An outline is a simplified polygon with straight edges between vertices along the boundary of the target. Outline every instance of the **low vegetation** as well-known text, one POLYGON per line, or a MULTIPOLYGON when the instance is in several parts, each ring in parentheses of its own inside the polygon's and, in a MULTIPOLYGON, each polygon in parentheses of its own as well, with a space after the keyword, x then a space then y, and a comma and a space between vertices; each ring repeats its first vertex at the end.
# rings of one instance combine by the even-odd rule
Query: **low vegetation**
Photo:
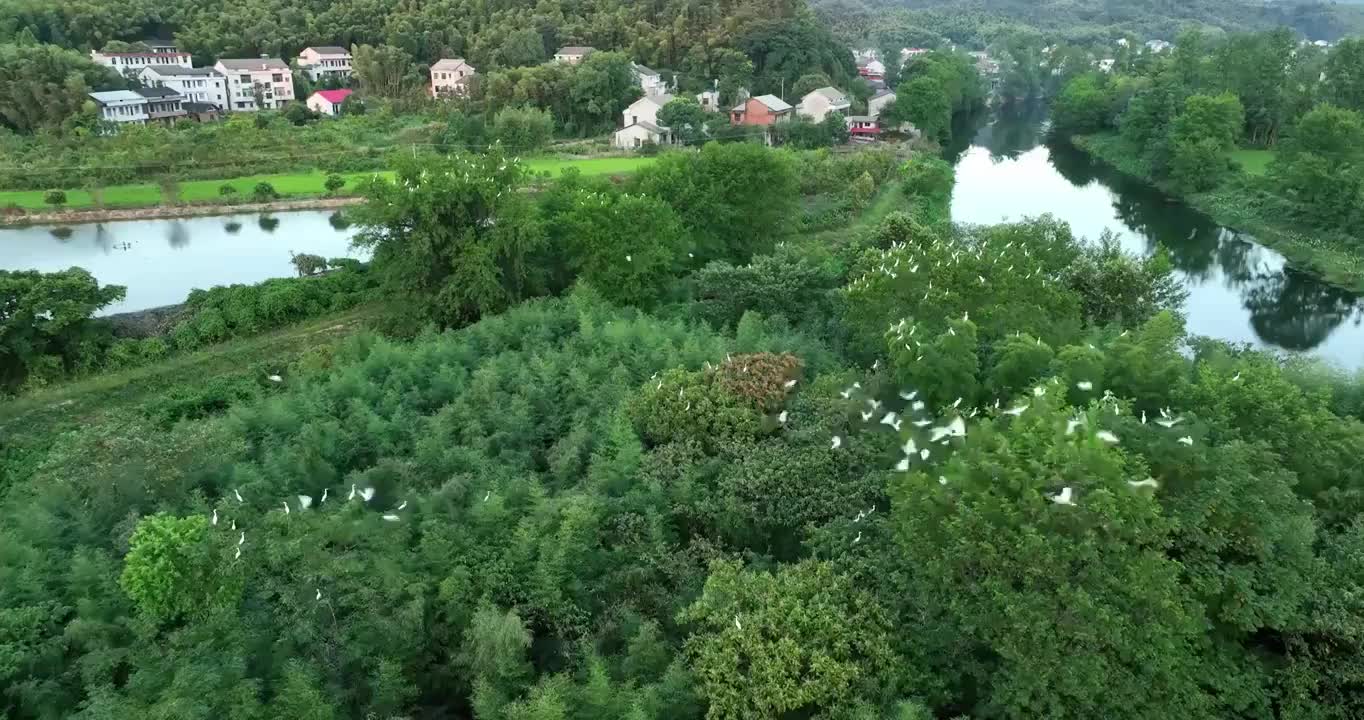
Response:
POLYGON ((1364 43, 1346 39, 1326 52, 1298 42, 1287 30, 1218 39, 1189 32, 1168 53, 1118 67, 1112 75, 1093 73, 1074 78, 1057 97, 1053 107, 1056 131, 1075 136, 1075 144, 1127 173, 1154 182, 1210 214, 1218 222, 1250 232, 1304 266, 1339 284, 1364 288, 1364 239, 1357 231, 1359 216, 1356 198, 1364 180, 1358 159, 1364 143, 1364 96, 1357 79, 1364 64, 1364 43))
MULTIPOLYGON (((239 338, 223 378, 202 353, 37 393, 0 408, 0 427, 22 440, 0 458, 0 563, 0 642, 13 661, 0 665, 0 704, 16 719, 64 716, 611 718, 1027 718, 1296 716, 1346 719, 1364 712, 1355 688, 1364 660, 1364 588, 1359 385, 1303 365, 1186 336, 1179 314, 1184 298, 1165 258, 1132 259, 1112 244, 1084 245, 1054 219, 958 229, 943 219, 952 176, 925 160, 897 169, 899 209, 835 238, 798 235, 799 190, 832 182, 803 176, 794 155, 745 145, 709 145, 700 153, 667 156, 622 185, 570 174, 537 196, 519 192, 528 171, 495 155, 409 160, 393 178, 367 181, 359 219, 382 297, 411 319, 443 330, 398 340, 366 332, 304 352, 239 338)), ((822 160, 831 177, 876 159, 822 160)))

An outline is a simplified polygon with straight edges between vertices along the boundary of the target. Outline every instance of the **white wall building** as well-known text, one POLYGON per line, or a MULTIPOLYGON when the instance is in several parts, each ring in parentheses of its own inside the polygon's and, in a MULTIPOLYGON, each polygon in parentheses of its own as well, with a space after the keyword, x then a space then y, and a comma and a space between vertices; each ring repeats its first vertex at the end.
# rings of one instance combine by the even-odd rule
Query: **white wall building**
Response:
POLYGON ((173 65, 187 68, 191 67, 191 56, 187 53, 176 52, 164 53, 151 52, 109 53, 91 51, 90 56, 92 61, 97 64, 112 68, 119 72, 126 77, 135 77, 143 68, 153 65, 173 65))
POLYGON ((659 73, 645 66, 635 63, 631 63, 632 73, 646 96, 666 94, 667 90, 667 84, 659 73))
POLYGON ((696 99, 701 108, 708 112, 720 112, 720 95, 719 91, 715 89, 710 89, 697 94, 696 99))
POLYGON ((227 110, 228 104, 226 79, 213 68, 189 68, 173 65, 154 65, 143 68, 137 77, 144 86, 169 88, 179 93, 186 101, 211 104, 221 109, 227 110))
POLYGON ((343 79, 351 76, 353 69, 353 58, 349 51, 339 46, 306 47, 298 56, 298 66, 315 82, 330 77, 343 79))
POLYGON ((812 91, 802 98, 797 107, 797 113, 815 122, 822 122, 830 113, 837 112, 846 114, 851 106, 850 99, 841 91, 835 88, 826 86, 812 91))
POLYGON ((671 140, 670 129, 659 124, 658 112, 675 97, 667 94, 642 96, 622 112, 623 128, 615 133, 612 144, 619 148, 637 148, 647 143, 662 144, 669 144, 671 140))
POLYGON ((271 58, 254 59, 221 59, 213 68, 226 79, 228 110, 234 112, 248 112, 262 109, 257 103, 257 95, 267 110, 281 108, 294 99, 292 74, 288 65, 279 59, 271 58))
POLYGON ((122 124, 133 123, 145 125, 149 118, 147 98, 135 92, 128 90, 117 90, 88 93, 89 97, 93 99, 99 108, 101 120, 122 124))

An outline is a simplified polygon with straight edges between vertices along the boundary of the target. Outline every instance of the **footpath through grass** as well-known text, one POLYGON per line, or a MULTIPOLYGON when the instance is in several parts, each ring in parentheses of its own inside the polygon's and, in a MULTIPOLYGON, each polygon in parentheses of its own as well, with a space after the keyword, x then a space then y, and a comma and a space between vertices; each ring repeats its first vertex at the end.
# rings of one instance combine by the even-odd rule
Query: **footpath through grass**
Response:
MULTIPOLYGON (((320 197, 326 194, 324 183, 329 174, 319 171, 301 173, 269 174, 214 180, 185 181, 178 184, 178 202, 199 204, 240 201, 250 198, 256 186, 262 182, 268 183, 285 199, 320 197), (220 188, 231 186, 235 192, 223 197, 220 188)), ((96 191, 99 197, 87 190, 66 190, 67 201, 64 208, 85 209, 103 206, 113 208, 145 207, 167 204, 161 187, 155 184, 142 183, 137 184, 110 186, 96 191)), ((606 175, 629 174, 655 161, 647 157, 618 157, 571 159, 547 157, 527 159, 526 164, 531 173, 556 176, 573 167, 585 175, 606 175)), ((53 208, 44 202, 45 191, 0 191, 0 208, 15 206, 27 211, 45 211, 53 208)), ((348 184, 340 193, 345 194, 375 172, 341 174, 348 184)), ((392 178, 393 172, 379 172, 379 176, 392 178)))

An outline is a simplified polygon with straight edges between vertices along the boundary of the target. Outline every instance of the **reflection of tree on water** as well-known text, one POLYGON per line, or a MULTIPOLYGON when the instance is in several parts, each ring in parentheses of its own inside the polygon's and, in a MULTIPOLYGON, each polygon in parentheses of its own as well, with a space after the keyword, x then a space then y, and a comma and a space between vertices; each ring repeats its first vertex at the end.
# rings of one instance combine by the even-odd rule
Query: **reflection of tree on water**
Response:
POLYGON ((988 112, 982 111, 977 113, 956 115, 952 117, 951 138, 942 148, 942 156, 949 164, 954 165, 960 160, 962 155, 973 145, 975 136, 984 123, 988 121, 990 116, 988 112))
POLYGON ((1013 105, 1001 110, 993 121, 981 127, 974 140, 974 144, 986 148, 990 153, 992 161, 997 163, 1007 159, 1015 159, 1024 153, 1038 146, 1041 140, 1047 115, 1045 106, 1040 103, 1025 103, 1020 105, 1013 105))
POLYGON ((1267 343, 1290 350, 1309 350, 1319 345, 1346 319, 1353 318, 1356 325, 1361 321, 1357 297, 1348 291, 1328 285, 1307 274, 1287 268, 1284 272, 1259 277, 1244 294, 1244 305, 1250 313, 1251 324, 1260 338, 1267 343))
POLYGON ((170 247, 176 249, 184 248, 189 244, 190 238, 188 233, 183 223, 178 221, 170 221, 167 227, 167 240, 170 247))
MULTIPOLYGON (((1349 318, 1358 326, 1364 323, 1364 308, 1354 293, 1324 284, 1313 276, 1289 269, 1281 269, 1275 253, 1254 243, 1253 238, 1220 226, 1206 216, 1145 183, 1122 174, 1061 140, 1047 144, 1051 165, 1066 181, 1079 188, 1098 182, 1111 193, 1113 214, 1151 253, 1161 246, 1167 251, 1173 265, 1191 283, 1215 281, 1222 290, 1238 297, 1250 316, 1250 326, 1265 344, 1296 351, 1315 349, 1349 318)), ((1029 149, 1026 130, 1018 127, 1020 118, 1003 119, 977 133, 975 144, 987 148, 993 156, 1008 158, 1029 149)), ((1064 206, 1052 209, 1063 220, 1079 216, 1064 206)), ((1049 208, 1038 208, 1039 215, 1049 208)))
POLYGON ((281 221, 271 215, 262 214, 258 219, 258 225, 261 230, 267 233, 273 233, 275 229, 277 229, 281 221))

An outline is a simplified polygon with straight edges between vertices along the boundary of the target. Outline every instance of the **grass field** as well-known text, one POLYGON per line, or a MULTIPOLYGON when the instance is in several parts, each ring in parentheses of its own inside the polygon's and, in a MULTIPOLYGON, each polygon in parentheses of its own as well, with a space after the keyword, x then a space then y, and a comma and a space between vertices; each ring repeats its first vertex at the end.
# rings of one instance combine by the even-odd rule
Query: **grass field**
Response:
MULTIPOLYGON (((221 200, 220 187, 229 185, 236 189, 235 199, 248 199, 259 182, 268 182, 285 198, 315 197, 324 194, 324 184, 327 174, 320 171, 302 173, 261 175, 218 180, 187 181, 180 184, 179 201, 193 203, 209 203, 221 200)), ((570 168, 575 168, 585 175, 628 174, 653 162, 655 158, 635 157, 579 159, 535 158, 526 161, 527 169, 536 174, 547 173, 555 177, 570 168)), ((104 207, 142 207, 162 204, 163 199, 160 186, 153 184, 109 186, 101 190, 104 207)), ((0 207, 15 205, 26 210, 37 211, 51 209, 44 202, 44 191, 0 191, 0 207)), ((89 192, 82 190, 68 190, 66 208, 95 208, 96 201, 89 192)), ((343 175, 347 180, 347 188, 351 188, 374 173, 363 172, 343 175)), ((381 172, 381 176, 392 177, 392 172, 381 172)))
POLYGON ((1243 168, 1245 172, 1251 175, 1260 176, 1264 175, 1267 171, 1268 166, 1275 156, 1275 152, 1271 150, 1237 149, 1230 154, 1231 159, 1243 168))

